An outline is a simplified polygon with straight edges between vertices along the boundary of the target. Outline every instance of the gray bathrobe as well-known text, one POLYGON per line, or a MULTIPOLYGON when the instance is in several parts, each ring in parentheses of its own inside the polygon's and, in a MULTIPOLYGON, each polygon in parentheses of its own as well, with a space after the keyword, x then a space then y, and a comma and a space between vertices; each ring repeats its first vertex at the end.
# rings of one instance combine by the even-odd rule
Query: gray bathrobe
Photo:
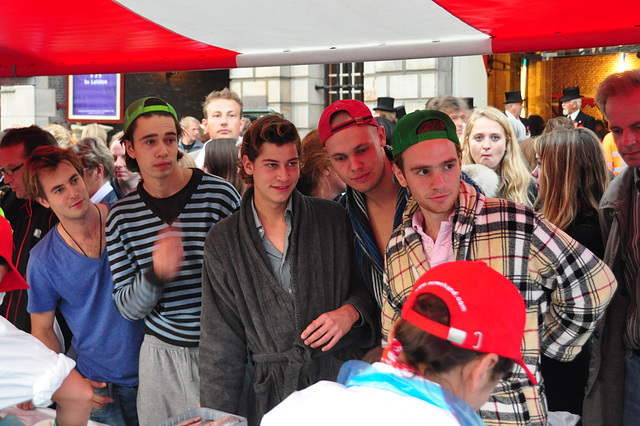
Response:
POLYGON ((364 285, 351 253, 351 228, 345 211, 338 203, 305 196, 294 190, 292 205, 293 221, 289 244, 292 294, 285 292, 276 281, 255 223, 251 206, 254 191, 250 188, 243 198, 240 210, 212 227, 205 242, 200 353, 199 358, 202 406, 237 414, 242 391, 247 353, 255 366, 247 401, 249 424, 257 426, 263 415, 294 391, 302 389, 320 380, 334 380, 343 361, 358 358, 375 343, 376 304, 364 285), (306 346, 300 337, 303 330, 322 313, 334 310, 347 303, 353 305, 361 314, 361 318, 331 351, 326 352, 306 346))

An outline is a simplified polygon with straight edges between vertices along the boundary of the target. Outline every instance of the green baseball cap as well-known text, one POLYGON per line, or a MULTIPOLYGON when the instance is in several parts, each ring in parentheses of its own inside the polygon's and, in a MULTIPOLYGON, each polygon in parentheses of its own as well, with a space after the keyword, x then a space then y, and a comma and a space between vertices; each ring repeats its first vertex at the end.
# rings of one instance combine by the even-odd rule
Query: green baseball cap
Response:
POLYGON ((124 132, 126 133, 130 125, 140 116, 146 113, 153 112, 166 112, 172 115, 177 120, 178 120, 176 111, 168 102, 156 97, 146 97, 133 102, 126 110, 124 116, 124 132))
MULTIPOLYGON (((177 114, 174 108, 168 102, 156 97, 146 97, 133 102, 126 110, 124 116, 124 133, 126 133, 132 123, 141 115, 152 112, 166 112, 173 116, 176 121, 178 121, 177 114)), ((139 173, 140 171, 136 160, 130 157, 125 148, 125 163, 128 170, 132 172, 139 173)), ((176 129, 180 132, 180 126, 176 129)), ((181 158, 180 153, 178 158, 181 158)))
POLYGON ((403 116, 396 124, 393 131, 392 140, 393 157, 395 158, 408 148, 413 145, 426 140, 441 139, 447 139, 453 142, 457 145, 460 145, 456 130, 456 126, 448 115, 440 111, 432 110, 419 110, 403 116), (437 120, 442 122, 445 126, 445 130, 437 130, 417 133, 421 124, 429 120, 437 120))

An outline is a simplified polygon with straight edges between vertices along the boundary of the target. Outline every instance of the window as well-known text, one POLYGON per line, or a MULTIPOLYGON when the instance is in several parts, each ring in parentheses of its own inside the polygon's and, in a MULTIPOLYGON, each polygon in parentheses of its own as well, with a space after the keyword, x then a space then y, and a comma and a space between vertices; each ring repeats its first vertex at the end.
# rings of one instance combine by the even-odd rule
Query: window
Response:
POLYGON ((325 107, 336 101, 342 99, 354 99, 364 101, 364 66, 362 62, 352 63, 330 64, 325 66, 325 86, 316 86, 316 89, 325 89, 325 107))

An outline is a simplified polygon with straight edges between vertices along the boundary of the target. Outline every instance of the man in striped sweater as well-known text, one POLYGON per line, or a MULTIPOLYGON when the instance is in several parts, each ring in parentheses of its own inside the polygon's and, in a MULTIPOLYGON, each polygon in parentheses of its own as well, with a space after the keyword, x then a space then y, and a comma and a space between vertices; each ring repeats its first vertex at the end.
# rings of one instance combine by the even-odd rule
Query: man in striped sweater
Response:
POLYGON ((115 204, 108 217, 106 226, 108 254, 115 287, 114 298, 117 308, 125 318, 132 320, 143 318, 145 335, 140 354, 138 409, 140 424, 153 424, 196 407, 199 401, 198 350, 200 331, 202 257, 205 239, 210 227, 239 208, 240 196, 228 182, 195 169, 179 167, 178 141, 181 131, 175 110, 163 100, 154 97, 137 100, 125 111, 123 140, 126 150, 126 162, 129 169, 140 173, 142 180, 137 189, 115 204))

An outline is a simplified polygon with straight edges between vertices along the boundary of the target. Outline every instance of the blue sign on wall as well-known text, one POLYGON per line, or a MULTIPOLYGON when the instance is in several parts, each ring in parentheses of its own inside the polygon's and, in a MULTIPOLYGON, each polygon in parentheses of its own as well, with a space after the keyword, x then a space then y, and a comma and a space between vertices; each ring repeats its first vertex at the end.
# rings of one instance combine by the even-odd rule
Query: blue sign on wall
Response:
POLYGON ((70 76, 69 81, 69 120, 94 120, 99 121, 108 120, 121 120, 121 74, 87 74, 70 76))

